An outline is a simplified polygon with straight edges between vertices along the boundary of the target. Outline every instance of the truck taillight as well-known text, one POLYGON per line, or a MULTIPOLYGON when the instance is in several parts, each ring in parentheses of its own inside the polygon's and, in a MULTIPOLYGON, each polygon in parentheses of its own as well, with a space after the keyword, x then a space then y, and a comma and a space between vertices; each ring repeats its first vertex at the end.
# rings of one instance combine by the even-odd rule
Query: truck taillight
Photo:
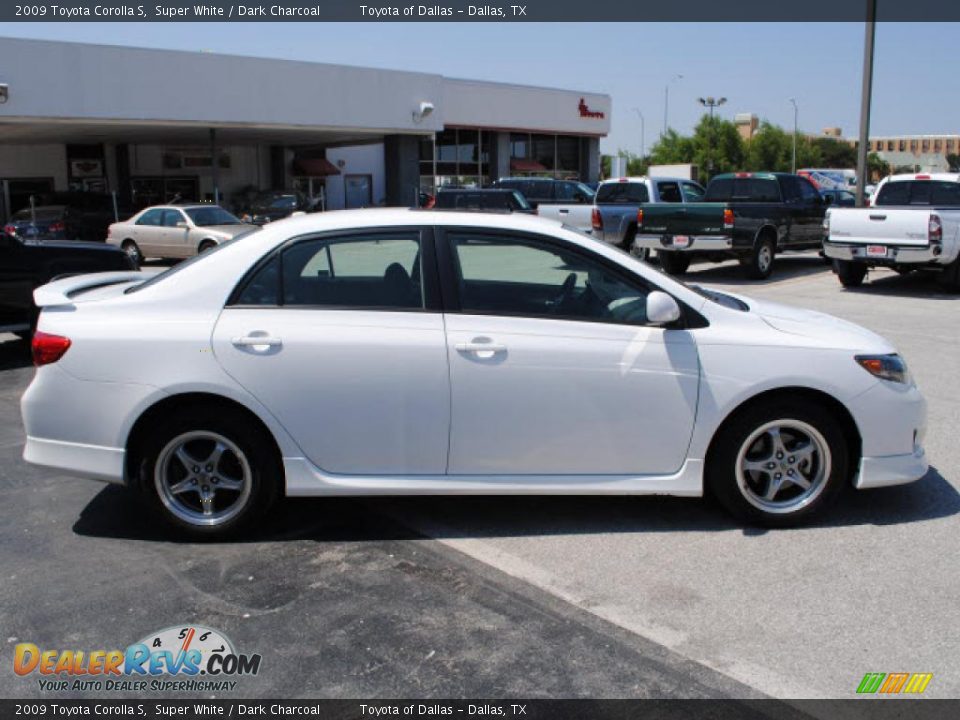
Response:
POLYGON ((56 362, 64 355, 71 345, 71 339, 61 336, 38 331, 34 333, 31 343, 32 356, 34 364, 38 367, 56 362))
POLYGON ((637 214, 637 224, 638 228, 643 226, 644 218, 644 213, 643 209, 638 209, 637 214))
POLYGON ((593 230, 599 232, 603 230, 602 219, 598 207, 593 207, 591 214, 591 224, 593 230))
POLYGON ((60 232, 64 231, 66 227, 64 221, 58 221, 51 223, 48 227, 48 232, 60 232))
POLYGON ((942 225, 940 217, 933 213, 929 218, 928 225, 928 242, 931 244, 942 244, 942 225))
POLYGON ((732 209, 726 208, 723 212, 723 221, 725 229, 732 229, 734 225, 734 213, 732 209))
POLYGON ((12 224, 6 224, 3 229, 5 234, 12 236, 16 236, 16 226, 12 224))

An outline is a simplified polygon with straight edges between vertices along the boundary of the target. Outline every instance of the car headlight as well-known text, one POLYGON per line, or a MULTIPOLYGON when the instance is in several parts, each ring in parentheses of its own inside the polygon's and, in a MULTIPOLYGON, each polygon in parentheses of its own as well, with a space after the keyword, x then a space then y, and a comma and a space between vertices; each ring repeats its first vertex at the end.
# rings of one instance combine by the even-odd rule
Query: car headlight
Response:
POLYGON ((902 357, 897 354, 886 354, 882 355, 858 355, 854 357, 858 364, 874 376, 882 379, 906 384, 910 382, 910 376, 905 362, 902 357))

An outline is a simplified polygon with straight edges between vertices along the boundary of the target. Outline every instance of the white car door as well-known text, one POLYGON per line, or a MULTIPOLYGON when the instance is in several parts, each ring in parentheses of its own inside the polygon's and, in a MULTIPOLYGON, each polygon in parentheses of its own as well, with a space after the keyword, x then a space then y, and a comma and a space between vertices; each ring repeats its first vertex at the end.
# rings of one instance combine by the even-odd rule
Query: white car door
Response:
POLYGON ((270 410, 316 466, 331 474, 376 475, 443 475, 446 469, 449 425, 449 389, 445 336, 434 272, 420 272, 424 254, 432 268, 433 252, 421 253, 422 239, 419 229, 379 230, 328 235, 297 241, 260 266, 238 289, 218 321, 213 337, 216 356, 226 371, 270 410))
POLYGON ((446 314, 452 400, 449 475, 628 475, 673 473, 683 465, 693 428, 699 384, 699 359, 692 331, 646 326, 646 295, 653 287, 601 258, 543 236, 464 228, 447 230, 440 252, 460 309, 446 314))
POLYGON ((146 257, 155 257, 163 255, 163 247, 161 243, 161 235, 159 231, 162 225, 164 213, 164 208, 150 208, 143 212, 132 225, 129 233, 140 248, 141 253, 146 257))
POLYGON ((164 212, 162 225, 159 231, 161 235, 160 243, 162 243, 164 257, 175 258, 185 258, 193 255, 189 240, 190 230, 187 218, 181 210, 176 208, 166 208, 164 212))

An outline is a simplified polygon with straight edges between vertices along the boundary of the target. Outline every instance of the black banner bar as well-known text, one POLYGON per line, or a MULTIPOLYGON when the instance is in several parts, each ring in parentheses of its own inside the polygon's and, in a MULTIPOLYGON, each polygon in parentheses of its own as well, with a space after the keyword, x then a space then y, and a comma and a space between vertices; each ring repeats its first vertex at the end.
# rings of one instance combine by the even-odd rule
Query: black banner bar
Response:
POLYGON ((533 700, 307 700, 296 701, 276 700, 62 700, 51 698, 36 700, 0 700, 0 717, 5 720, 18 718, 40 720, 59 718, 100 717, 151 720, 214 718, 323 718, 327 720, 379 720, 385 718, 463 718, 473 720, 489 720, 493 718, 536 720, 797 720, 813 718, 842 718, 846 720, 894 720, 908 717, 912 720, 938 720, 960 716, 960 700, 881 699, 837 700, 533 700))
MULTIPOLYGON (((271 2, 219 0, 143 2, 139 0, 64 0, 60 2, 2 2, 0 21, 59 22, 135 21, 140 22, 570 22, 823 22, 865 21, 867 0, 688 0, 682 2, 664 2, 660 0, 514 0, 481 4, 451 0, 420 4, 390 0, 275 0, 271 2)), ((878 0, 878 22, 913 22, 960 21, 960 3, 949 0, 878 0)))

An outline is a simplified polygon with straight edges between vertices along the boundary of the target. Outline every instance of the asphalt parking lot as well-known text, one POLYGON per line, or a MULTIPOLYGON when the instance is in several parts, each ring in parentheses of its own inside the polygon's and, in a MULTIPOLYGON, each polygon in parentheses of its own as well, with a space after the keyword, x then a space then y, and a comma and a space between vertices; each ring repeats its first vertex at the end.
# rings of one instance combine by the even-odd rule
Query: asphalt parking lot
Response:
POLYGON ((717 697, 851 697, 865 672, 933 672, 926 696, 960 697, 956 659, 960 645, 960 493, 960 452, 955 438, 960 420, 960 295, 944 295, 927 278, 880 271, 858 291, 845 291, 813 254, 781 258, 772 281, 744 282, 736 263, 692 266, 688 280, 835 314, 880 332, 898 345, 929 401, 928 476, 913 485, 848 494, 816 525, 795 531, 744 530, 707 501, 667 498, 473 498, 286 501, 251 541, 229 545, 180 544, 140 514, 136 500, 122 489, 60 476, 22 463, 18 400, 33 373, 22 342, 0 337, 0 697, 40 696, 35 679, 16 678, 9 670, 13 644, 30 641, 47 647, 120 648, 164 627, 191 622, 222 629, 243 650, 264 654, 264 672, 245 681, 244 697, 717 697))

